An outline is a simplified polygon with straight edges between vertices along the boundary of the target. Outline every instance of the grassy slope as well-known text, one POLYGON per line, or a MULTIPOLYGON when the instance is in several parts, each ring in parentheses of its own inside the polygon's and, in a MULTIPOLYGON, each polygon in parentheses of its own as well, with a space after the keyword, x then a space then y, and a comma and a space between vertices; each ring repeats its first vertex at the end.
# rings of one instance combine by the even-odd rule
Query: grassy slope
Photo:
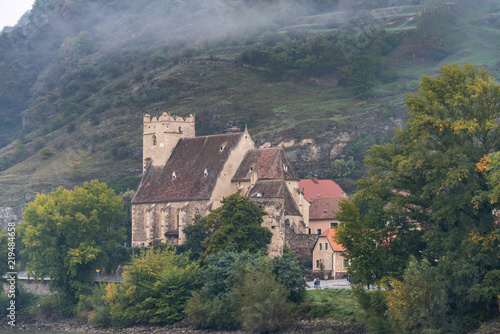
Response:
MULTIPOLYGON (((108 76, 104 87, 81 104, 91 106, 102 100, 114 99, 109 108, 92 118, 86 112, 74 120, 77 129, 69 134, 66 126, 44 135, 45 145, 55 147, 58 154, 43 160, 32 144, 39 134, 28 135, 27 150, 31 153, 27 159, 0 173, 0 205, 21 205, 39 192, 51 191, 59 186, 71 187, 93 178, 114 183, 120 189, 133 188, 141 172, 141 122, 144 111, 156 114, 164 110, 181 115, 196 113, 198 118, 208 120, 216 125, 204 131, 209 134, 221 131, 221 124, 213 121, 214 115, 222 116, 223 120, 239 121, 238 125, 249 124, 249 131, 258 143, 270 141, 276 144, 284 140, 320 137, 330 130, 357 129, 361 132, 375 124, 386 128, 365 140, 369 144, 386 141, 392 134, 389 117, 405 118, 404 94, 415 90, 423 74, 435 74, 440 65, 451 62, 469 62, 486 66, 497 78, 500 74, 497 58, 500 28, 482 24, 487 21, 485 8, 478 8, 460 17, 459 22, 463 30, 463 42, 452 55, 441 61, 434 61, 412 56, 411 45, 405 41, 384 59, 398 74, 398 79, 388 84, 378 83, 368 98, 361 100, 352 97, 346 89, 335 85, 336 77, 304 78, 285 77, 275 78, 266 71, 247 68, 231 61, 240 53, 244 46, 235 44, 211 49, 210 56, 205 53, 174 66, 169 63, 142 71, 140 79, 133 78, 135 72, 125 73, 115 78, 108 76), (168 90, 170 98, 141 107, 127 103, 125 98, 141 87, 145 81, 168 90), (116 149, 121 147, 126 149, 117 154, 116 149), (120 181, 128 175, 128 183, 120 181)), ((305 17, 295 23, 308 29, 319 17, 305 17)), ((392 30, 408 30, 408 22, 403 20, 392 30)), ((0 156, 13 151, 14 144, 0 149, 0 156)), ((328 15, 320 15, 321 20, 328 22, 328 15)), ((398 15, 390 14, 392 19, 397 19, 398 15)))

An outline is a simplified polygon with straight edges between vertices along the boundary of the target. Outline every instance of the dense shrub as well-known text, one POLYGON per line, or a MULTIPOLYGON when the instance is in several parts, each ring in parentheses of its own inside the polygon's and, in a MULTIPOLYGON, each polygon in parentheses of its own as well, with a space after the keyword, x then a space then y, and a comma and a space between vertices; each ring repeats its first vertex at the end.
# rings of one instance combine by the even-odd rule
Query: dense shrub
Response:
POLYGON ((373 70, 382 73, 382 68, 373 68, 375 64, 371 61, 369 71, 365 76, 361 77, 359 71, 367 70, 366 66, 359 64, 361 57, 366 65, 366 59, 374 59, 387 54, 399 44, 400 38, 395 34, 386 32, 366 23, 362 19, 355 22, 350 22, 336 32, 331 34, 319 33, 308 37, 300 34, 290 34, 286 36, 282 34, 263 34, 262 39, 262 45, 249 47, 240 54, 239 60, 244 63, 256 66, 265 66, 275 73, 293 73, 297 72, 304 75, 342 73, 344 68, 351 63, 356 80, 351 80, 351 86, 355 88, 357 94, 361 94, 370 89, 374 79, 373 70), (358 80, 368 80, 367 84, 363 86, 358 80))
MULTIPOLYGON (((131 264, 124 269, 124 282, 119 285, 108 285, 106 295, 104 299, 110 306, 111 324, 115 326, 125 326, 133 324, 164 323, 171 323, 184 319, 184 307, 193 290, 201 288, 201 270, 198 264, 190 261, 186 254, 177 254, 173 248, 164 248, 144 250, 139 256, 133 259, 131 264)), ((104 308, 102 312, 108 312, 104 308)))
POLYGON ((457 39, 454 33, 453 24, 454 19, 450 7, 445 0, 433 0, 427 2, 423 9, 417 14, 417 41, 433 59, 442 59, 448 55, 456 46, 457 39))
POLYGON ((55 155, 56 154, 56 150, 54 148, 50 147, 44 147, 38 151, 42 159, 47 159, 55 155))
POLYGON ((105 285, 103 284, 94 287, 90 295, 82 295, 78 304, 75 311, 77 318, 83 321, 88 321, 88 323, 95 326, 99 326, 106 327, 111 325, 111 321, 110 304, 104 300, 107 290, 105 285))
MULTIPOLYGON (((15 303, 16 311, 25 310, 29 307, 37 303, 40 297, 28 291, 27 291, 23 284, 19 282, 16 283, 15 303)), ((8 314, 7 306, 9 307, 11 299, 6 291, 3 291, 1 284, 0 286, 0 316, 3 317, 8 314)), ((2 284, 3 277, 0 281, 2 284)))
POLYGON ((349 322, 353 323, 357 322, 361 323, 360 320, 362 313, 358 305, 355 297, 351 289, 320 289, 306 291, 303 302, 300 303, 298 312, 302 316, 309 318, 327 318, 345 322, 349 322))
POLYGON ((355 58, 350 67, 349 73, 348 84, 351 91, 356 95, 361 95, 365 94, 373 87, 375 79, 374 69, 373 62, 369 57, 364 56, 360 56, 355 58))
POLYGON ((353 291, 359 305, 363 312, 362 319, 363 322, 370 333, 379 334, 386 334, 393 333, 392 327, 386 315, 388 309, 386 295, 384 291, 380 290, 366 290, 362 287, 359 287, 353 290, 353 291))
POLYGON ((276 277, 270 270, 264 267, 246 270, 245 274, 238 283, 235 289, 235 297, 239 304, 238 318, 243 328, 252 332, 265 333, 285 329, 290 326, 292 320, 291 316, 294 306, 288 299, 290 291, 280 284, 276 277))
POLYGON ((187 318, 199 328, 224 329, 230 330, 242 327, 254 331, 264 332, 286 327, 290 322, 291 311, 294 307, 289 298, 291 291, 294 291, 296 300, 301 295, 304 283, 303 277, 304 273, 297 258, 291 255, 281 258, 270 259, 266 256, 246 252, 240 253, 223 251, 208 257, 204 274, 205 284, 201 292, 196 292, 188 302, 186 309, 187 318))
POLYGON ((220 330, 225 329, 230 330, 238 328, 240 324, 237 318, 238 305, 235 297, 233 293, 222 294, 212 297, 207 291, 204 290, 200 291, 194 292, 192 297, 187 303, 185 311, 187 318, 198 328, 208 328, 220 330))
POLYGON ((437 333, 446 328, 446 316, 447 310, 446 299, 446 294, 443 282, 439 281, 436 274, 436 268, 432 267, 426 259, 419 262, 413 257, 404 273, 404 281, 393 280, 392 284, 393 288, 388 290, 387 297, 388 310, 387 313, 395 331, 407 333, 437 333))

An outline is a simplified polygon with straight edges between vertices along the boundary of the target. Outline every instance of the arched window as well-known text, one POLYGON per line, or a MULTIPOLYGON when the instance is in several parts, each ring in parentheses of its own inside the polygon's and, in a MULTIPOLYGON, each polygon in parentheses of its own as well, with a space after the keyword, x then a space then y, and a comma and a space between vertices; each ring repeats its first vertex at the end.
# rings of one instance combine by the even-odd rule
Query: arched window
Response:
POLYGON ((152 145, 155 146, 157 145, 157 139, 155 135, 153 135, 152 138, 152 145))

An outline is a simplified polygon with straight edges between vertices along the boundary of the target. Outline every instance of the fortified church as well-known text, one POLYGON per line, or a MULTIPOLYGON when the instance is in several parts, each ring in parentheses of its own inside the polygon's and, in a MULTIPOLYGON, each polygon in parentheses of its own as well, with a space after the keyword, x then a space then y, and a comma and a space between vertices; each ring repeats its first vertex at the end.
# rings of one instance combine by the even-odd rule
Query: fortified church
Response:
POLYGON ((282 256, 285 243, 290 247, 287 234, 303 235, 309 233, 309 202, 304 199, 303 194, 299 189, 299 179, 290 162, 281 148, 257 149, 246 128, 243 132, 204 136, 195 136, 195 117, 191 115, 185 118, 172 116, 164 112, 159 118, 145 114, 143 124, 143 174, 141 182, 132 202, 132 246, 148 246, 154 243, 182 244, 185 240, 184 227, 193 223, 196 215, 206 215, 213 209, 220 207, 222 199, 237 192, 248 198, 268 213, 264 218, 263 225, 270 229, 273 235, 268 251, 271 256, 282 256))

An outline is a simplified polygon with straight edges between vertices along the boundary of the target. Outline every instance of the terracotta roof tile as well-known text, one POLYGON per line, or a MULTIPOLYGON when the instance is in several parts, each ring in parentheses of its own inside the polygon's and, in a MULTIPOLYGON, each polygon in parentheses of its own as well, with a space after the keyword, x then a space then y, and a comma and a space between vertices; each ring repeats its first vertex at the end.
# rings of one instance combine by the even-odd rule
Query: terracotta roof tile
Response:
POLYGON ((166 164, 163 168, 149 167, 144 175, 138 190, 131 203, 149 203, 175 201, 209 199, 215 186, 217 180, 232 150, 240 140, 242 133, 227 134, 186 138, 179 140, 166 164))
POLYGON ((304 193, 304 197, 310 202, 315 199, 324 198, 338 198, 343 196, 347 197, 344 192, 337 183, 332 180, 305 179, 304 179, 299 181, 299 187, 304 193))
POLYGON ((321 198, 319 199, 314 199, 311 203, 309 210, 309 219, 311 220, 336 219, 336 212, 340 210, 339 206, 339 202, 343 198, 321 198))
POLYGON ((343 246, 335 242, 334 238, 336 231, 336 229, 329 229, 324 232, 324 233, 319 236, 322 237, 326 237, 328 240, 331 246, 332 250, 340 252, 346 250, 343 246))
POLYGON ((232 181, 250 180, 251 171, 256 170, 258 179, 274 179, 295 180, 299 180, 299 179, 296 173, 283 150, 280 148, 271 148, 267 149, 254 149, 247 152, 242 162, 233 176, 232 181))

